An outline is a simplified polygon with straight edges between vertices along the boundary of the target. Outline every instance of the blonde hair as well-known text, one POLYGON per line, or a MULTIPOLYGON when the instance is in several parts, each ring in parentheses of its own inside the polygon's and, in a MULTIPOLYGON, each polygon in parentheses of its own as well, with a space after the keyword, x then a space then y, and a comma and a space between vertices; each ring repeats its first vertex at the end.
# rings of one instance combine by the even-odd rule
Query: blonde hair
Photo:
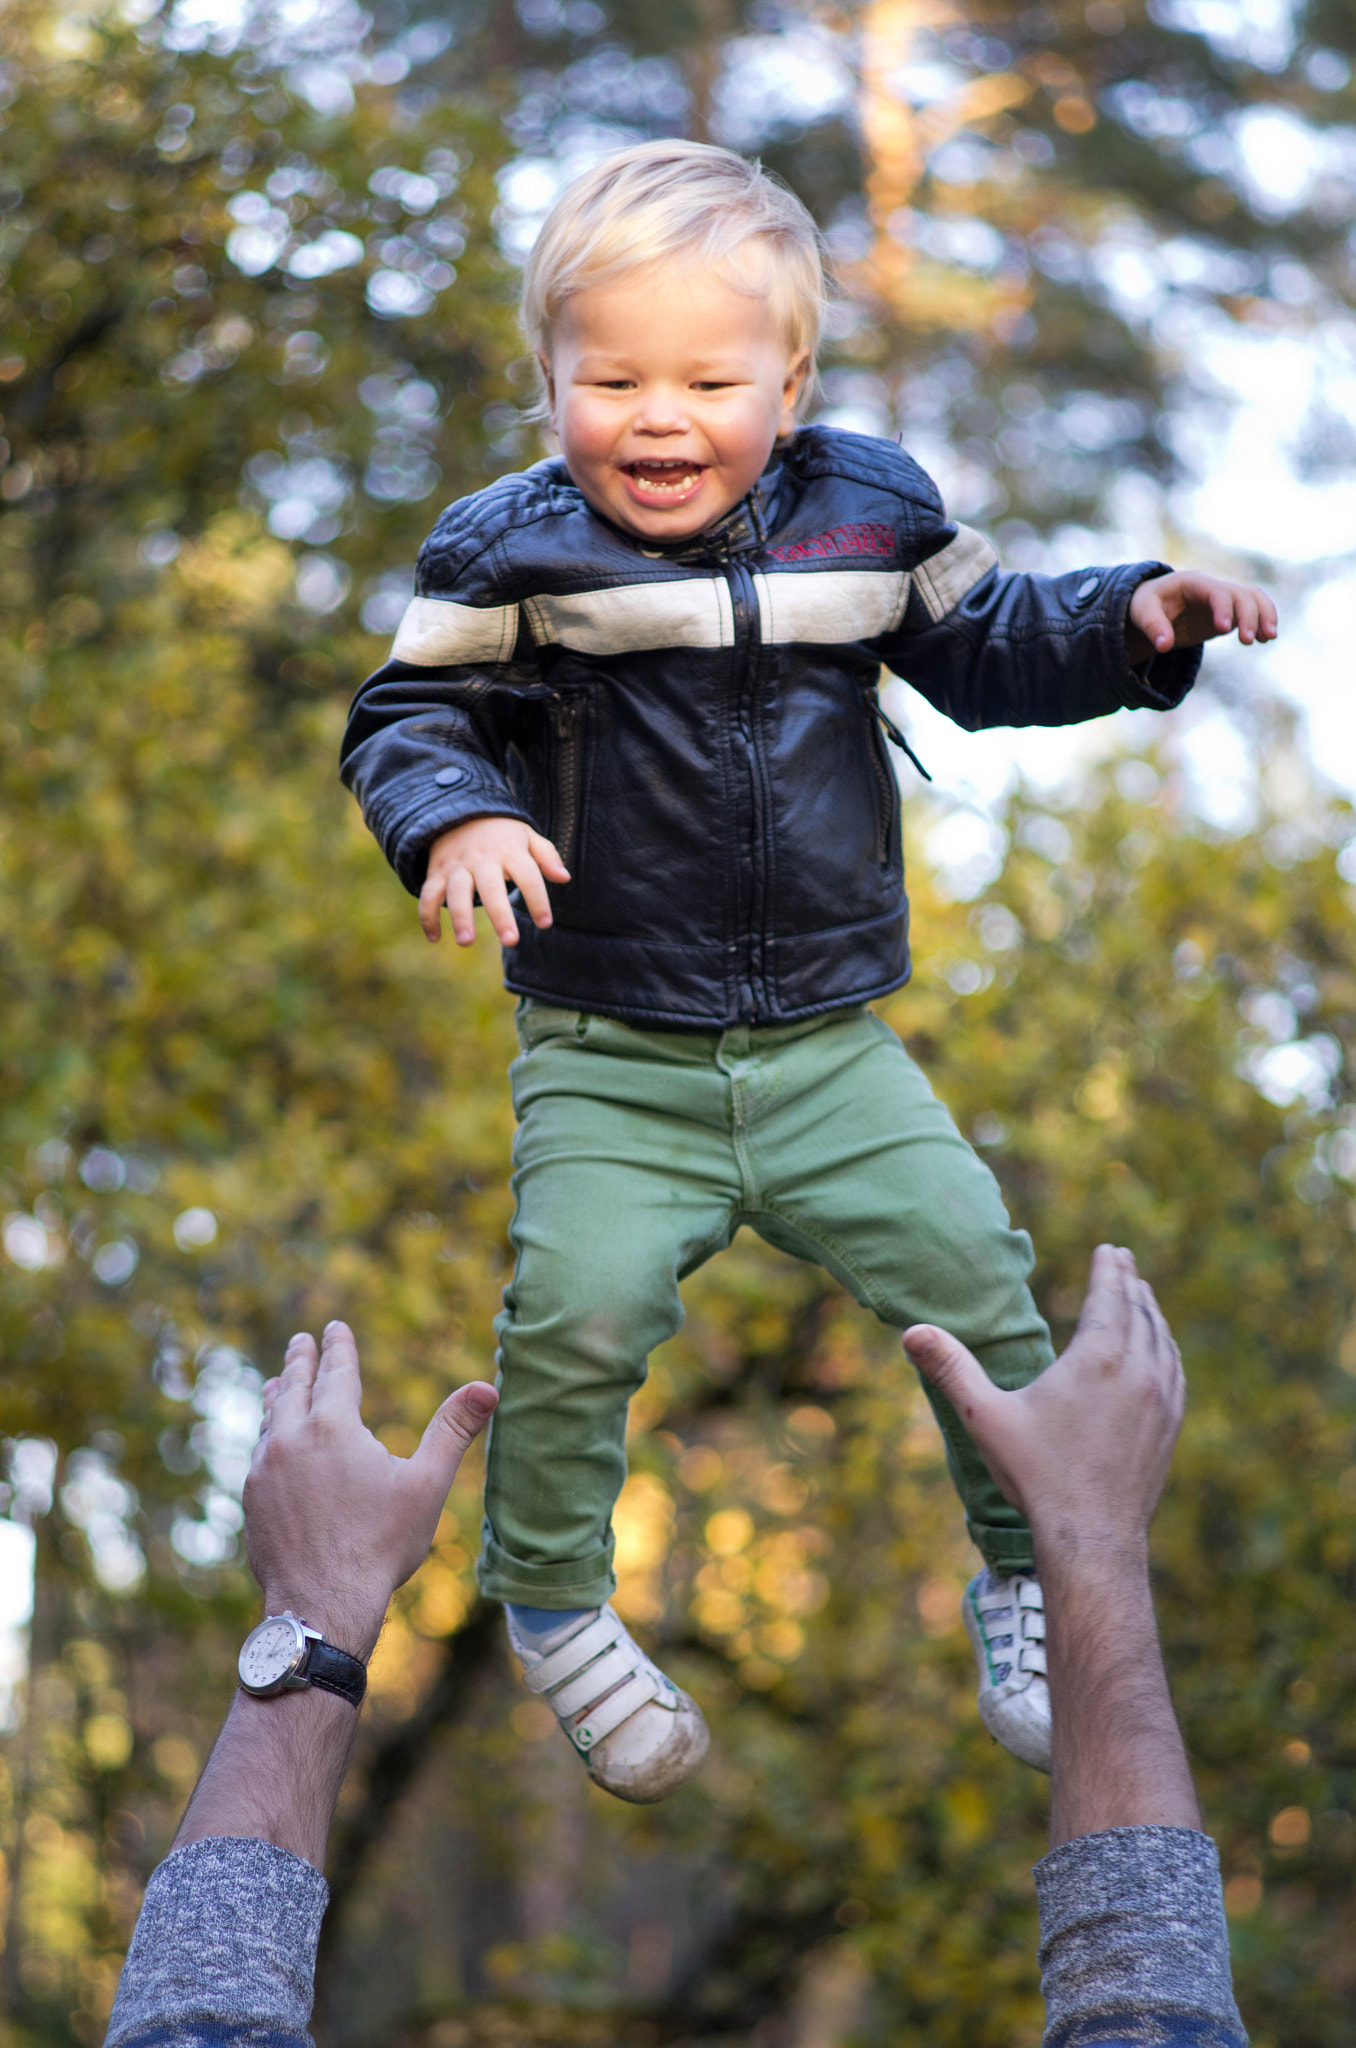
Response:
POLYGON ((552 327, 570 295, 665 258, 676 257, 734 271, 730 281, 742 290, 765 294, 792 353, 809 350, 811 370, 802 387, 801 399, 808 398, 828 290, 822 239, 812 218, 797 196, 760 166, 729 149, 691 141, 661 140, 633 146, 603 160, 570 183, 547 216, 525 266, 521 300, 522 331, 534 351, 548 352, 552 327), (762 256, 765 283, 748 277, 731 260, 752 243, 762 256))

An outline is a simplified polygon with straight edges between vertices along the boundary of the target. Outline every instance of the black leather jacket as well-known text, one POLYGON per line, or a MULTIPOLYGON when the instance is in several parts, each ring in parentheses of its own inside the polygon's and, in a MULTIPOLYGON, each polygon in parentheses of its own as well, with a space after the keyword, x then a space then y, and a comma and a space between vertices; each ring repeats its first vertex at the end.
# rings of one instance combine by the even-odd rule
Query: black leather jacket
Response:
POLYGON ((1128 666, 1123 626, 1133 588, 1165 567, 1157 561, 1050 577, 1002 573, 982 537, 948 521, 933 482, 893 443, 812 426, 782 445, 755 492, 716 526, 683 545, 650 550, 594 514, 558 459, 505 478, 444 512, 419 556, 416 591, 387 662, 356 694, 343 746, 341 772, 402 882, 417 894, 436 835, 479 814, 525 819, 555 841, 573 880, 552 888, 553 926, 541 932, 520 915, 521 943, 504 954, 507 987, 563 1005, 673 1029, 787 1022, 879 996, 903 983, 909 970, 898 789, 878 720, 877 685, 883 663, 965 728, 1073 723, 1132 705, 1169 709, 1188 692, 1200 662, 1197 650, 1157 658, 1144 673, 1128 666))

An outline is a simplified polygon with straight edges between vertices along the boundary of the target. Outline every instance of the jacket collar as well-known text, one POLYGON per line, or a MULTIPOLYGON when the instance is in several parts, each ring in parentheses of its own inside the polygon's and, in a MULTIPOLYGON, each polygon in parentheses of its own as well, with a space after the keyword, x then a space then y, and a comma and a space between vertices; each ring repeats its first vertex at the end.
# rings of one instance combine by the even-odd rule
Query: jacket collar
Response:
MULTIPOLYGON (((726 560, 762 546, 779 521, 783 491, 783 455, 778 445, 754 488, 714 525, 680 541, 649 547, 591 507, 592 514, 623 540, 649 557, 688 563, 726 560)), ((539 467, 557 469, 562 481, 570 481, 562 459, 556 456, 539 467)))
POLYGON ((769 464, 751 491, 712 526, 682 541, 648 551, 679 562, 724 560, 762 546, 777 523, 781 499, 782 465, 780 452, 775 448, 769 464))

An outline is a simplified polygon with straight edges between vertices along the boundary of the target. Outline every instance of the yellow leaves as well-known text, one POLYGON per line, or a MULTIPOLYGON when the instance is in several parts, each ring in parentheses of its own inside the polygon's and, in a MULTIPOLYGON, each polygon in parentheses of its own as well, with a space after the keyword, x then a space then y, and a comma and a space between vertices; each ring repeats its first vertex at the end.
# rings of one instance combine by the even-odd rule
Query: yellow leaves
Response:
POLYGON ((989 1830, 991 1819, 990 1808, 983 1792, 975 1782, 963 1782, 947 1789, 941 1801, 949 1831, 955 1840, 964 1845, 978 1842, 989 1830))
POLYGON ((672 1539, 675 1507, 666 1487, 652 1474, 640 1472, 629 1475, 614 1509, 613 1526, 616 1538, 615 1567, 619 1583, 613 1602, 624 1619, 641 1623, 658 1619, 663 1610, 662 1578, 672 1539))
POLYGON ((86 1752, 97 1769, 109 1771, 120 1769, 130 1758, 133 1746, 133 1731, 130 1724, 122 1715, 106 1712, 93 1715, 85 1724, 83 1735, 86 1752))
POLYGON ((1090 1069, 1076 1091, 1075 1102, 1081 1114, 1098 1122, 1109 1123, 1118 1121, 1124 1113, 1124 1074, 1118 1062, 1106 1059, 1090 1069))
POLYGON ((459 1544, 440 1547, 421 1568, 414 1581, 414 1601, 409 1613, 412 1624, 423 1636, 442 1638, 453 1634, 465 1619, 474 1597, 474 1584, 470 1571, 470 1558, 459 1544))
POLYGON ((182 1796, 196 1779, 202 1761, 193 1744, 181 1734, 170 1733, 157 1738, 151 1748, 151 1760, 158 1774, 182 1796))
POLYGON ((425 1679, 427 1646, 397 1609, 390 1614, 368 1668, 368 1695, 391 1712, 399 1714, 410 1711, 418 1698, 425 1679))
POLYGON ((744 1549, 753 1538, 754 1524, 746 1509, 730 1508, 715 1513, 706 1523, 705 1534, 707 1546, 718 1556, 729 1556, 744 1549))
POLYGON ((1262 1902, 1264 1889, 1261 1877, 1255 1873, 1245 1872, 1231 1877, 1224 1886, 1224 1899, 1226 1914, 1232 1919, 1246 1918, 1255 1913, 1262 1902))
POLYGON ((209 616, 239 626, 264 620, 287 598, 293 585, 294 565, 290 549, 263 533, 257 520, 243 511, 222 512, 211 522, 201 542, 183 551, 175 564, 175 576, 209 616))
POLYGON ((942 1577, 934 1577, 925 1580, 918 1588, 915 1597, 920 1619, 926 1633, 934 1637, 948 1634, 960 1626, 961 1616, 960 1606, 963 1589, 960 1581, 942 1577))
POLYGON ((718 1484, 724 1468, 720 1454, 709 1446, 699 1444, 685 1451, 679 1461, 678 1474, 681 1482, 690 1492, 699 1493, 708 1492, 718 1484))
POLYGON ((1293 1804, 1281 1810, 1272 1817, 1268 1827, 1268 1836, 1274 1848, 1283 1851, 1293 1851, 1304 1847, 1309 1841, 1312 1830, 1311 1818, 1306 1808, 1293 1804))
POLYGON ((831 1415, 823 1408, 807 1404, 794 1410, 787 1419, 786 1432, 797 1446, 806 1450, 822 1450, 836 1435, 836 1425, 831 1415))
POLYGON ((32 35, 34 46, 42 55, 64 61, 93 62, 103 47, 101 39, 85 15, 71 12, 40 15, 34 24, 32 35))

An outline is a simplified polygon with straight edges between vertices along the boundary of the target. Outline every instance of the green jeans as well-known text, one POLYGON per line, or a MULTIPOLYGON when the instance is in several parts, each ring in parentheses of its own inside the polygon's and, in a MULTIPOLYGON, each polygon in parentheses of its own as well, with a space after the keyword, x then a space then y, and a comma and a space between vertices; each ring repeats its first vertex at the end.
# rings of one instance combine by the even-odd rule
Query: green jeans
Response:
MULTIPOLYGON (((891 1028, 862 1007, 786 1028, 733 1027, 720 1033, 656 1032, 527 1000, 518 1009, 522 1054, 512 1065, 516 1269, 498 1322, 501 1399, 489 1436, 480 1587, 491 1598, 548 1608, 600 1605, 613 1591, 611 1512, 624 1479, 627 1402, 644 1380, 649 1354, 682 1324, 679 1283, 748 1224, 769 1243, 826 1269, 890 1327, 933 1321, 962 1339, 1001 1388, 1025 1385, 1051 1361, 1049 1334, 1025 1285, 1033 1262, 1029 1237, 1010 1226, 995 1179, 964 1139, 891 1028)), ((1033 1563, 1030 1530, 1000 1494, 950 1404, 928 1388, 972 1536, 989 1564, 1006 1572, 1033 1563)))

